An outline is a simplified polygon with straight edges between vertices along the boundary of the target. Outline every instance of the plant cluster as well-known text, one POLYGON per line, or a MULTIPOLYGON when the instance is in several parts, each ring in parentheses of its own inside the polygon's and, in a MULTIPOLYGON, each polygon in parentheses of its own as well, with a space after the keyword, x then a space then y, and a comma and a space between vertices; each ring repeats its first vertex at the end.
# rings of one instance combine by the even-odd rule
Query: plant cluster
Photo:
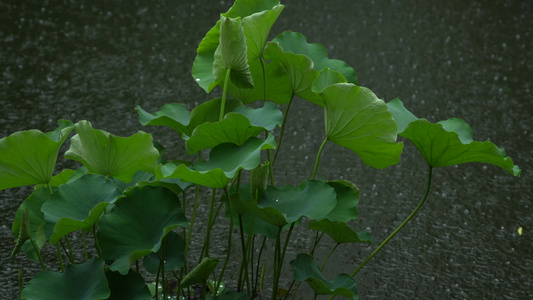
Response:
POLYGON ((129 137, 119 137, 102 130, 94 129, 88 121, 72 122, 60 119, 57 130, 45 133, 37 130, 20 131, 0 140, 0 189, 35 185, 34 191, 20 204, 12 229, 17 242, 12 255, 22 251, 30 258, 40 262, 42 269, 20 292, 21 299, 190 299, 198 296, 208 299, 253 299, 265 289, 263 279, 266 272, 272 274, 271 299, 295 297, 300 283, 307 282, 316 295, 342 296, 351 300, 358 297, 354 275, 414 216, 427 198, 434 168, 472 162, 492 163, 517 177, 521 171, 502 150, 490 142, 472 141, 472 128, 462 120, 454 118, 436 123, 413 116, 397 98, 386 103, 367 88, 358 86, 355 70, 343 61, 329 58, 323 45, 309 43, 301 33, 286 31, 267 42, 270 29, 284 8, 277 0, 237 0, 228 12, 221 14, 220 19, 199 44, 192 71, 196 83, 208 93, 217 88, 222 88, 222 96, 198 105, 190 111, 181 103, 167 104, 154 114, 136 107, 142 125, 168 126, 180 134, 189 158, 163 159, 164 149, 147 133, 141 131, 129 137), (344 180, 322 180, 316 178, 322 151, 328 142, 350 149, 368 166, 381 169, 398 163, 404 146, 396 140, 398 135, 410 140, 422 155, 428 166, 427 188, 419 204, 401 225, 349 274, 342 273, 331 279, 325 278, 322 271, 329 257, 339 245, 349 243, 373 243, 369 232, 353 230, 348 223, 358 217, 359 190, 354 183, 344 180), (276 159, 280 151, 291 104, 295 99, 308 100, 324 110, 325 129, 312 174, 297 186, 276 183, 276 159), (315 237, 311 250, 290 258, 295 285, 280 287, 279 282, 293 230, 305 218, 315 237), (202 189, 212 189, 208 205, 207 227, 200 253, 189 253, 202 189), (211 234, 216 218, 224 210, 227 221, 227 244, 220 260, 212 255, 211 234), (76 170, 66 169, 54 176, 54 171, 60 149, 73 131, 77 133, 70 138, 70 148, 63 155, 84 165, 76 170), (233 253, 241 253, 238 280, 229 289, 224 286, 224 275, 233 253), (60 272, 48 270, 40 253, 46 242, 57 247, 60 272), (336 243, 319 267, 313 254, 324 233, 336 243), (75 232, 81 232, 85 261, 75 261, 69 236, 75 232), (273 243, 273 261, 266 263, 262 254, 268 239, 273 243), (95 252, 87 251, 85 235, 92 235, 95 252), (154 273, 155 282, 148 282, 142 274, 154 273), (234 229, 238 229, 238 245, 232 244, 234 229))

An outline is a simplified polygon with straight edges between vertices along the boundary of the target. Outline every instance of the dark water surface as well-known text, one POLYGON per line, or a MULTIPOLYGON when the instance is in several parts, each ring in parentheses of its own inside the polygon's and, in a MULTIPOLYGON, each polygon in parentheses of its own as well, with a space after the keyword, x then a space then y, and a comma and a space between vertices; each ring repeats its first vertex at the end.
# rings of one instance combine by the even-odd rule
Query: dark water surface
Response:
MULTIPOLYGON (((378 1, 285 1, 287 6, 273 29, 275 35, 286 29, 302 32, 310 41, 325 44, 331 57, 344 60, 355 68, 361 84, 388 101, 397 96, 418 116, 434 122, 452 117, 464 118, 473 128, 475 140, 490 140, 502 147, 524 171, 518 179, 491 165, 472 164, 436 169, 430 198, 415 219, 356 276, 361 299, 533 299, 533 228, 532 211, 533 104, 531 97, 533 86, 533 2, 528 0, 378 1), (520 225, 524 229, 521 236, 516 232, 520 225)), ((183 102, 190 108, 211 98, 193 82, 190 72, 197 44, 232 2, 204 0, 147 2, 143 1, 0 1, 0 137, 31 128, 49 131, 56 128, 56 119, 89 120, 96 127, 125 137, 141 129, 153 133, 175 158, 185 152, 170 128, 141 128, 134 107, 138 104, 148 111, 155 111, 168 102, 183 102)), ((382 171, 366 168, 354 154, 333 144, 326 146, 318 176, 325 179, 348 179, 361 187, 360 218, 352 224, 358 230, 369 230, 378 244, 405 218, 416 205, 425 188, 426 168, 419 154, 407 141, 401 164, 382 171)), ((310 177, 316 152, 323 138, 323 114, 318 107, 300 100, 292 105, 284 148, 292 150, 281 155, 277 182, 295 184, 310 177)), ((13 261, 9 256, 13 246, 11 228, 16 208, 31 191, 28 187, 0 191, 0 299, 16 299, 18 268, 23 264, 27 281, 40 266, 20 255, 13 261)), ((328 277, 340 272, 350 273, 376 246, 342 245, 326 269, 328 277)), ((311 235, 298 229, 288 259, 309 247, 311 235)), ((318 250, 322 260, 333 244, 324 242, 318 250)), ((61 166, 73 165, 60 157, 61 166)))

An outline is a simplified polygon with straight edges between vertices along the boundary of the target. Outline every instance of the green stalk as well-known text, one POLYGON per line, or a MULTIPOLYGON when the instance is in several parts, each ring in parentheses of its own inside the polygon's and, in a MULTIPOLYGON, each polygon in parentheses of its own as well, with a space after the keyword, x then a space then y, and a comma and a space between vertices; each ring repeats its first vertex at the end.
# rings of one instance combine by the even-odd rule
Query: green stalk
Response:
POLYGON ((218 281, 215 282, 215 297, 217 296, 216 294, 220 285, 222 281, 222 279, 231 255, 231 249, 232 245, 231 241, 232 239, 233 225, 233 214, 231 206, 231 201, 229 201, 229 197, 227 193, 227 189, 224 189, 224 193, 226 194, 226 198, 228 199, 228 207, 230 218, 230 225, 228 237, 227 248, 227 253, 225 261, 220 274, 219 277, 218 281))
POLYGON ((72 264, 76 264, 75 262, 74 253, 70 242, 67 235, 64 236, 64 237, 67 243, 70 255, 69 256, 70 260, 72 264))
POLYGON ((40 251, 37 246, 32 237, 30 235, 29 239, 32 244, 34 251, 35 251, 40 263, 43 270, 46 270, 46 268, 44 264, 44 262, 40 253, 40 251))
POLYGON ((281 252, 280 247, 281 249, 281 238, 280 238, 282 227, 279 227, 278 233, 276 237, 275 247, 274 252, 274 269, 273 274, 274 278, 273 287, 271 298, 271 300, 276 300, 277 292, 277 290, 279 282, 278 269, 280 265, 279 261, 280 261, 281 252))
POLYGON ((282 125, 281 125, 279 138, 274 155, 272 160, 271 163, 272 169, 273 167, 280 149, 284 134, 285 128, 286 123, 289 110, 292 103, 293 99, 294 96, 291 96, 291 98, 287 105, 283 118, 282 125))
POLYGON ((259 276, 259 269, 262 253, 265 246, 267 237, 265 236, 263 236, 263 240, 259 251, 256 268, 256 276, 254 288, 254 294, 256 294, 257 290, 257 285, 260 281, 259 276))
POLYGON ((93 225, 93 233, 94 241, 94 245, 97 251, 98 256, 101 257, 102 257, 100 246, 96 235, 96 225, 93 225))
POLYGON ((22 287, 23 283, 22 285, 23 273, 22 268, 19 268, 18 277, 18 283, 19 295, 19 299, 22 300, 22 295, 21 297, 22 291, 22 287))
POLYGON ((85 233, 82 229, 82 241, 84 253, 84 257, 87 262, 89 260, 87 248, 86 243, 85 233))
POLYGON ((210 238, 211 232, 212 223, 214 222, 213 218, 215 201, 216 197, 216 188, 212 188, 211 202, 210 205, 208 220, 206 237, 204 241, 204 243, 198 263, 200 263, 204 257, 209 257, 210 238))
POLYGON ((354 271, 350 276, 352 277, 356 275, 374 256, 378 252, 388 243, 390 239, 391 239, 410 221, 419 210, 427 199, 431 185, 432 173, 432 168, 430 165, 429 168, 428 177, 426 189, 424 195, 418 205, 396 230, 395 230, 381 243, 379 247, 370 254, 354 271))
POLYGON ((188 232, 185 249, 184 254, 185 260, 187 257, 187 255, 190 243, 191 243, 192 233, 194 226, 195 219, 198 206, 199 202, 199 198, 200 186, 196 184, 195 191, 195 200, 192 213, 191 218, 189 225, 188 232))
POLYGON ((318 151, 317 155, 313 172, 311 179, 314 180, 316 175, 320 159, 321 155, 326 144, 328 140, 328 138, 326 137, 320 147, 318 151))
POLYGON ((230 75, 231 69, 228 68, 226 72, 226 75, 224 83, 223 92, 221 102, 221 106, 220 110, 219 121, 222 121, 224 117, 225 108, 226 94, 228 84, 230 80, 230 75))
MULTIPOLYGON (((239 215, 239 224, 240 234, 242 253, 243 253, 242 258, 242 263, 244 270, 244 280, 246 284, 248 293, 250 293, 250 286, 248 270, 248 259, 247 261, 248 246, 244 239, 244 231, 242 217, 243 216, 239 215)), ((238 286, 240 290, 242 284, 241 280, 241 276, 239 276, 239 282, 238 286)))
POLYGON ((337 243, 331 250, 326 257, 321 267, 322 272, 323 271, 326 264, 328 260, 331 255, 336 249, 340 244, 341 243, 337 243))
POLYGON ((264 91, 264 100, 266 103, 267 99, 267 82, 266 69, 264 65, 264 60, 262 56, 260 57, 260 61, 263 73, 263 77, 264 91))
POLYGON ((62 255, 60 247, 60 243, 59 242, 55 245, 57 245, 57 250, 60 266, 62 272, 64 272, 65 268, 64 267, 63 258, 62 260, 62 255))

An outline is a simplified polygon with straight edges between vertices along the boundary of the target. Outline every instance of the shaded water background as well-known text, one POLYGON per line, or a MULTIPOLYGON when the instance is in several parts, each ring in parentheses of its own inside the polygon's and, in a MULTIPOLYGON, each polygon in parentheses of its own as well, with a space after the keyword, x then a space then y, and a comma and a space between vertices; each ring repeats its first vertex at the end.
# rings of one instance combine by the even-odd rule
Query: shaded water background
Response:
MULTIPOLYGON (((525 299, 533 297, 533 265, 532 174, 533 140, 531 91, 533 74, 533 1, 471 1, 309 1, 286 1, 286 7, 273 29, 274 35, 288 29, 301 32, 311 41, 326 45, 331 58, 343 59, 356 69, 360 85, 368 87, 386 101, 399 97, 416 115, 434 122, 452 117, 464 118, 473 128, 475 140, 490 140, 502 147, 524 171, 518 179, 495 167, 471 164, 434 170, 434 185, 428 201, 415 219, 356 276, 361 299, 525 299), (525 231, 520 237, 516 231, 521 225, 525 231)), ((96 127, 126 137, 141 129, 150 132, 176 157, 185 153, 175 133, 164 128, 141 128, 134 107, 138 104, 148 111, 155 111, 168 102, 183 102, 190 108, 211 98, 193 82, 190 71, 200 40, 232 2, 206 0, 146 2, 142 1, 0 1, 0 138, 24 129, 54 130, 57 119, 88 120, 96 127)), ((401 164, 382 171, 366 168, 354 154, 333 144, 326 146, 318 176, 325 179, 348 179, 361 187, 360 218, 351 225, 358 230, 369 230, 378 244, 415 208, 425 186, 426 168, 419 154, 407 141, 401 164)), ((293 104, 284 145, 289 151, 279 156, 277 182, 295 184, 311 176, 315 154, 323 137, 323 114, 318 107, 300 100, 293 104)), ((11 226, 16 208, 31 191, 27 187, 0 191, 0 299, 15 299, 17 291, 16 277, 19 266, 24 265, 27 279, 40 267, 19 255, 15 261, 9 257, 12 247, 11 226)), ((343 245, 325 270, 328 277, 341 271, 348 273, 377 246, 343 245)), ((311 234, 299 229, 288 259, 309 248, 311 234)), ((317 251, 323 258, 332 243, 323 243, 317 251)), ((72 164, 60 158, 61 166, 72 164)))

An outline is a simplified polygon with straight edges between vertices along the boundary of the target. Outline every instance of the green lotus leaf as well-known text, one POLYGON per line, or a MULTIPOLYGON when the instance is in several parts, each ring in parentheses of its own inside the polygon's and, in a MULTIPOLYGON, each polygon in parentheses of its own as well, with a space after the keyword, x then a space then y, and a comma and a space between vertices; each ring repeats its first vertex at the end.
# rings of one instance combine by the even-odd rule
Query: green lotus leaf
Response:
POLYGON ((186 275, 183 278, 180 283, 180 286, 183 288, 196 284, 204 284, 220 261, 216 258, 208 258, 206 257, 186 275))
MULTIPOLYGON (((248 184, 240 185, 239 193, 234 193, 230 194, 230 200, 232 204, 233 220, 235 226, 240 226, 239 215, 241 218, 244 232, 249 235, 254 234, 261 234, 266 236, 271 239, 275 239, 279 233, 279 229, 277 226, 273 225, 254 215, 254 213, 249 210, 248 202, 253 201, 250 192, 250 187, 248 184)), ((229 210, 226 208, 226 217, 229 221, 230 217, 229 210)))
POLYGON ((54 193, 50 199, 43 204, 41 209, 44 214, 45 224, 44 228, 46 236, 50 239, 51 244, 55 244, 64 236, 70 233, 81 229, 87 231, 93 228, 108 205, 115 202, 116 198, 121 194, 112 181, 108 180, 102 175, 87 174, 74 182, 60 186, 57 192, 54 193))
POLYGON ((263 128, 269 131, 273 130, 277 126, 281 126, 283 119, 282 112, 278 109, 276 105, 271 102, 265 102, 262 108, 254 109, 250 107, 244 106, 236 108, 233 112, 239 113, 247 117, 250 121, 251 125, 263 128))
POLYGON ((22 212, 22 216, 20 221, 20 225, 18 231, 18 237, 17 237, 15 246, 11 254, 11 257, 14 257, 20 250, 25 242, 29 240, 31 244, 32 239, 31 234, 30 223, 29 208, 24 208, 26 209, 22 212))
POLYGON ((396 123, 384 102, 376 97, 369 89, 345 83, 338 83, 325 88, 320 94, 324 100, 325 108, 326 136, 330 141, 353 151, 361 158, 366 165, 381 169, 398 163, 403 149, 403 143, 396 143, 397 127, 396 123))
POLYGON ((313 257, 307 254, 298 254, 296 259, 291 261, 290 263, 294 271, 294 279, 298 281, 306 281, 317 295, 336 295, 343 296, 349 299, 358 299, 358 295, 355 282, 348 274, 342 273, 337 275, 333 280, 329 281, 325 279, 320 269, 313 260, 313 257))
POLYGON ((221 144, 212 149, 208 161, 201 161, 190 167, 183 164, 177 165, 169 164, 159 167, 156 173, 156 179, 171 178, 178 178, 184 181, 191 182, 209 187, 222 188, 226 187, 227 185, 240 169, 251 170, 258 166, 260 162, 260 151, 267 149, 275 149, 276 145, 273 135, 269 135, 265 141, 258 138, 253 137, 249 139, 241 146, 229 143, 221 144))
POLYGON ((277 63, 261 63, 261 60, 257 60, 249 62, 250 70, 254 83, 254 89, 243 89, 239 88, 230 82, 227 88, 228 93, 234 98, 238 99, 244 103, 250 103, 259 100, 265 100, 265 84, 266 82, 266 99, 282 105, 290 101, 292 97, 292 89, 287 75, 283 69, 281 64, 277 63), (265 82, 263 70, 263 66, 265 70, 267 81, 265 82))
POLYGON ((25 131, 20 131, 4 138, 0 139, 0 190, 27 185, 44 184, 49 184, 51 180, 56 163, 59 151, 65 141, 73 128, 71 121, 60 120, 59 126, 55 131, 46 133, 34 129, 25 131))
POLYGON ((345 77, 341 74, 340 73, 335 71, 328 68, 324 68, 318 75, 314 81, 312 85, 312 91, 316 93, 320 93, 322 90, 331 85, 338 83, 347 83, 347 81, 345 77))
POLYGON ((26 300, 70 300, 74 299, 81 300, 107 299, 110 295, 110 290, 104 272, 104 261, 99 258, 93 258, 83 264, 67 265, 64 273, 60 273, 46 270, 39 273, 28 283, 22 292, 21 297, 26 300))
POLYGON ((76 170, 66 169, 65 169, 58 174, 52 177, 49 184, 39 184, 35 186, 35 190, 40 189, 38 188, 46 187, 49 185, 53 187, 57 187, 68 182, 76 172, 76 170))
POLYGON ((156 253, 151 253, 143 258, 143 266, 149 273, 156 274, 158 273, 160 262, 160 257, 162 257, 164 261, 164 271, 171 271, 177 268, 182 268, 185 264, 185 258, 184 254, 185 250, 185 240, 179 235, 175 232, 171 231, 164 237, 163 242, 164 246, 159 249, 156 253))
MULTIPOLYGON (((44 233, 44 215, 41 211, 42 205, 51 198, 50 188, 42 188, 33 192, 29 197, 25 199, 16 211, 14 222, 12 226, 12 230, 18 244, 22 243, 20 238, 21 230, 28 230, 23 226, 29 226, 31 239, 34 241, 38 251, 40 252, 46 241, 46 237, 44 233), (24 225, 25 221, 23 217, 26 210, 28 211, 28 216, 29 224, 24 225)), ((37 260, 38 258, 37 254, 30 240, 29 239, 24 241, 21 248, 30 259, 37 260)), ((14 250, 12 254, 16 254, 18 250, 14 250)))
POLYGON ((303 182, 297 187, 289 185, 281 187, 270 187, 263 193, 263 197, 257 202, 252 199, 247 203, 248 207, 253 213, 267 222, 278 227, 278 228, 294 222, 305 216, 311 219, 320 219, 327 215, 336 205, 336 195, 333 188, 323 181, 312 180, 303 182))
POLYGON ((81 162, 90 172, 103 175, 107 177, 114 177, 125 182, 131 181, 136 171, 141 170, 153 173, 157 165, 157 161, 159 157, 159 153, 153 144, 151 135, 141 131, 129 137, 119 137, 102 130, 93 129, 91 125, 88 121, 81 121, 74 126, 77 133, 71 140, 71 148, 65 153, 65 157, 71 159, 81 162))
POLYGON ((249 62, 257 60, 261 57, 271 28, 285 7, 284 5, 276 5, 269 9, 261 11, 242 18, 242 24, 244 31, 248 53, 248 58, 249 62))
MULTIPOLYGON (((214 122, 219 121, 221 98, 214 98, 195 107, 190 113, 183 104, 176 103, 164 105, 160 111, 151 114, 145 111, 139 106, 135 107, 139 114, 139 119, 142 125, 167 126, 171 128, 183 136, 190 136, 197 126, 206 122, 214 122)), ((225 112, 226 113, 230 112, 237 107, 242 106, 242 104, 239 100, 231 99, 226 99, 225 112)))
POLYGON ((244 30, 242 26, 242 22, 240 17, 232 18, 221 15, 220 22, 220 37, 219 44, 214 54, 213 73, 215 82, 222 82, 226 76, 227 70, 231 70, 229 74, 231 82, 241 88, 254 88, 253 79, 249 68, 247 54, 246 38, 244 34, 244 30))
POLYGON ((161 246, 162 240, 174 227, 187 227, 187 221, 182 211, 180 202, 176 194, 166 188, 144 186, 146 187, 137 187, 125 193, 123 197, 118 198, 112 210, 103 216, 98 225, 97 237, 103 257, 106 261, 114 260, 110 267, 114 271, 118 271, 123 275, 127 274, 129 268, 138 259, 152 252, 157 252, 161 246))
POLYGON ((357 78, 355 70, 343 61, 335 59, 329 59, 326 49, 323 45, 316 43, 308 43, 306 37, 300 33, 289 31, 285 31, 280 34, 271 41, 276 42, 282 47, 284 52, 290 52, 296 54, 301 54, 310 58, 314 63, 313 68, 318 71, 328 68, 341 74, 349 82, 357 85, 357 78))
POLYGON ((237 292, 226 289, 220 294, 217 294, 216 298, 211 294, 206 295, 206 300, 210 300, 214 299, 221 300, 250 300, 249 295, 243 292, 237 292))
POLYGON ((512 159, 505 154, 505 152, 490 141, 481 142, 473 141, 470 126, 460 119, 451 119, 442 123, 433 124, 423 118, 410 123, 401 135, 411 140, 431 167, 441 167, 473 162, 489 163, 501 168, 513 175, 518 176, 521 172, 520 168, 516 165, 514 165, 512 159))
POLYGON ((265 48, 264 57, 267 59, 272 61, 271 64, 279 64, 283 70, 287 75, 293 94, 318 105, 323 106, 321 97, 311 90, 312 85, 318 75, 319 72, 313 69, 313 61, 307 56, 284 51, 278 43, 274 42, 268 42, 265 48))
POLYGON ((398 126, 397 133, 400 134, 406 129, 410 122, 418 120, 418 118, 405 108, 402 102, 397 98, 396 98, 387 103, 387 106, 398 126))
MULTIPOLYGON (((218 47, 220 39, 220 21, 218 21, 216 25, 210 29, 197 48, 197 55, 193 63, 192 72, 192 76, 202 89, 209 93, 217 84, 214 78, 213 71, 213 67, 215 52, 218 47)), ((242 19, 248 16, 268 10, 272 10, 277 5, 279 5, 279 1, 267 0, 252 1, 248 0, 237 0, 227 13, 221 14, 225 17, 230 18, 235 18, 239 17, 242 19)), ((263 21, 267 23, 272 21, 272 16, 269 16, 263 21)))
POLYGON ((232 112, 225 115, 223 121, 212 123, 205 123, 198 126, 193 132, 192 136, 186 140, 186 149, 188 154, 191 155, 196 153, 204 149, 214 148, 216 146, 225 143, 230 143, 241 146, 250 138, 255 136, 264 131, 264 128, 251 125, 249 119, 245 116, 241 114, 232 112))
POLYGON ((365 231, 358 233, 352 230, 348 224, 344 222, 339 222, 331 221, 327 219, 323 219, 319 221, 315 220, 311 220, 309 224, 309 229, 315 230, 326 233, 329 236, 337 243, 358 243, 362 242, 370 244, 372 243, 372 238, 369 233, 365 231))
POLYGON ((181 134, 185 134, 190 135, 191 132, 189 131, 187 126, 190 121, 190 113, 184 105, 180 103, 171 103, 163 106, 159 111, 152 114, 148 113, 139 106, 134 107, 138 111, 140 123, 144 126, 150 125, 157 126, 167 126, 171 128, 177 132, 181 134))
POLYGON ((193 154, 201 150, 211 148, 224 143, 232 143, 241 147, 250 137, 256 136, 265 130, 271 130, 280 125, 282 121, 282 113, 272 102, 266 102, 262 108, 254 109, 250 107, 237 107, 234 112, 226 114, 222 121, 211 123, 207 122, 200 125, 194 130, 191 137, 186 140, 186 146, 188 154, 193 154))
POLYGON ((332 210, 324 217, 331 221, 342 222, 347 222, 354 219, 358 218, 358 211, 357 206, 358 204, 360 191, 356 185, 348 181, 344 180, 339 180, 335 181, 327 181, 327 184, 335 190, 337 202, 333 210, 332 210))
POLYGON ((129 271, 127 275, 122 275, 117 272, 113 272, 108 270, 105 273, 109 286, 110 290, 110 297, 106 300, 151 300, 152 298, 150 291, 145 283, 144 278, 138 273, 132 270, 129 271))

